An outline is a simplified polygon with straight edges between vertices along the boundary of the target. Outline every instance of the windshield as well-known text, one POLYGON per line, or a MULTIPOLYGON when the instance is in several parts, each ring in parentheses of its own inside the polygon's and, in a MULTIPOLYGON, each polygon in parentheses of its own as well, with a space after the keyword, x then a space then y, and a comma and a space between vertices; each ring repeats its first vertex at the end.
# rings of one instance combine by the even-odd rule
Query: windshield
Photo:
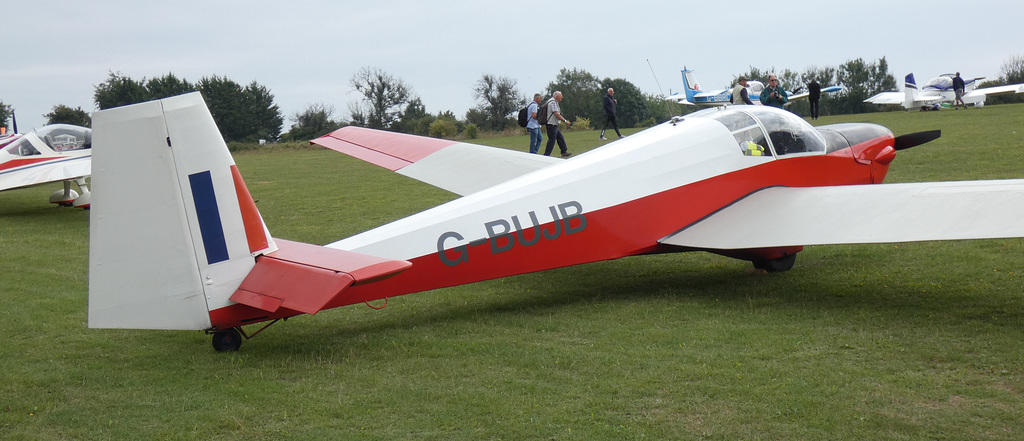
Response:
POLYGON ((26 137, 22 137, 20 138, 3 149, 12 156, 28 156, 39 155, 41 154, 31 143, 26 137))
POLYGON ((717 109, 709 109, 695 113, 691 116, 710 118, 720 122, 732 133, 743 153, 749 156, 759 156, 755 153, 747 153, 757 149, 751 143, 758 146, 770 145, 777 156, 813 153, 824 153, 826 144, 821 135, 807 122, 790 112, 769 107, 755 106, 734 106, 717 109), (769 142, 765 144, 765 137, 769 142))
POLYGON ((54 151, 59 152, 91 148, 91 130, 87 128, 78 126, 63 124, 54 124, 43 127, 36 132, 37 136, 45 142, 54 151))

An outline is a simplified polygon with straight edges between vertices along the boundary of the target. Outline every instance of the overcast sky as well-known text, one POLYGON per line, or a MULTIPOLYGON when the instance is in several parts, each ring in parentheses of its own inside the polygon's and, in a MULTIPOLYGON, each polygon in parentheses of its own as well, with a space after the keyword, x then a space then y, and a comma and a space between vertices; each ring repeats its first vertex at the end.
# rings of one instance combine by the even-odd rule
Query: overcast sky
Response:
POLYGON ((870 63, 884 56, 900 86, 905 73, 914 72, 919 83, 943 73, 960 70, 963 76, 996 78, 1008 58, 1024 55, 1024 39, 1019 30, 1024 4, 1019 0, 965 2, 868 0, 853 2, 813 1, 549 1, 493 2, 482 0, 377 0, 373 2, 341 0, 237 1, 20 0, 3 6, 5 53, 0 71, 0 101, 14 107, 22 133, 43 126, 46 114, 58 103, 94 112, 93 89, 115 71, 137 80, 172 73, 193 83, 205 76, 221 75, 243 85, 255 81, 271 90, 286 119, 284 132, 292 125, 291 116, 316 102, 334 106, 337 117, 348 119, 348 104, 359 99, 348 82, 364 65, 380 68, 409 84, 431 114, 450 109, 459 117, 475 105, 472 86, 484 73, 515 78, 523 95, 542 91, 562 68, 581 68, 600 78, 624 78, 650 94, 667 94, 683 88, 679 72, 685 65, 694 70, 704 89, 726 87, 730 78, 751 68, 803 71, 810 67, 836 66, 859 57, 870 63))

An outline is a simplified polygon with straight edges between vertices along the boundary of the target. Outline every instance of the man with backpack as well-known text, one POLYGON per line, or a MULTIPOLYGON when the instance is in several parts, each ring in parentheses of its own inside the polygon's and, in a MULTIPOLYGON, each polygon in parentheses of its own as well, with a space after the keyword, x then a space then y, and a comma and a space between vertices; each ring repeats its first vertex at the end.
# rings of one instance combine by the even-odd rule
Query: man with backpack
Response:
POLYGON ((542 95, 538 93, 534 95, 533 101, 527 107, 526 112, 528 116, 528 121, 525 127, 526 127, 529 133, 530 137, 529 153, 533 154, 537 154, 543 138, 541 128, 541 124, 538 120, 538 113, 540 108, 540 104, 542 100, 542 95))
POLYGON ((569 126, 573 125, 561 115, 559 104, 563 97, 561 91, 555 91, 553 97, 545 105, 547 116, 546 120, 548 139, 544 155, 549 157, 552 152, 555 143, 557 142, 560 148, 562 158, 567 158, 573 155, 568 151, 564 136, 559 129, 559 123, 564 122, 569 126))

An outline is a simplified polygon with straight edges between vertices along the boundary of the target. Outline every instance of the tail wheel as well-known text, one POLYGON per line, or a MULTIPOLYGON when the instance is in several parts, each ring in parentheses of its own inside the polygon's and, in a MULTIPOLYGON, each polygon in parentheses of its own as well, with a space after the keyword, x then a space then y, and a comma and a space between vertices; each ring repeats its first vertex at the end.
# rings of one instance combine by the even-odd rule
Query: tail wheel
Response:
POLYGON ((212 345, 217 352, 233 352, 239 349, 243 340, 241 335, 235 327, 227 330, 215 332, 212 335, 212 345))
POLYGON ((768 272, 781 272, 790 270, 794 265, 796 257, 796 252, 779 258, 767 260, 756 260, 752 262, 755 268, 764 270, 768 272))

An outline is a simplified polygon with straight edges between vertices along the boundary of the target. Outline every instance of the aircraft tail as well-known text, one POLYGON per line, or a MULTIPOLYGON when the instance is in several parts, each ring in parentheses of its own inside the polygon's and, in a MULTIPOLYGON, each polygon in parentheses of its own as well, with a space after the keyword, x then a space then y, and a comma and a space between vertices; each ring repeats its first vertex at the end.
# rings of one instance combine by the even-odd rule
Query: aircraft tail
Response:
POLYGON ((914 107, 914 103, 918 95, 919 91, 913 73, 909 73, 905 78, 905 82, 904 89, 905 95, 903 107, 910 109, 914 107))
POLYGON ((693 71, 689 70, 685 68, 681 71, 686 99, 686 100, 692 103, 694 102, 694 96, 701 91, 699 85, 696 81, 693 71))
POLYGON ((210 329, 210 310, 226 302, 255 264, 253 256, 277 249, 199 92, 97 112, 93 116, 95 146, 92 167, 93 196, 90 229, 89 327, 96 328, 176 329, 210 329))
POLYGON ((189 94, 97 112, 93 116, 95 149, 92 162, 93 195, 90 229, 89 327, 98 328, 223 330, 257 322, 318 312, 334 301, 350 286, 383 280, 412 266, 409 262, 385 259, 358 253, 272 238, 200 94, 189 94))

